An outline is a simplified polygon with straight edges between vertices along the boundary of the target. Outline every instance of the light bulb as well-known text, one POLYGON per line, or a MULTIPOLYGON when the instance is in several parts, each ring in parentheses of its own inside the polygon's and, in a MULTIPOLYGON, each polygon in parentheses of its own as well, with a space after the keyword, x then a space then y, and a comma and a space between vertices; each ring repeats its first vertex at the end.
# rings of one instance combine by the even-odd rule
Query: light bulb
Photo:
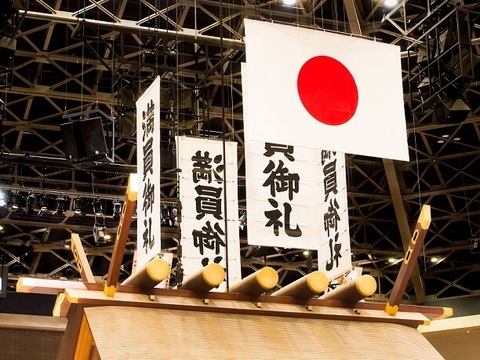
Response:
POLYGON ((383 5, 388 8, 392 8, 398 4, 398 0, 384 0, 383 5))

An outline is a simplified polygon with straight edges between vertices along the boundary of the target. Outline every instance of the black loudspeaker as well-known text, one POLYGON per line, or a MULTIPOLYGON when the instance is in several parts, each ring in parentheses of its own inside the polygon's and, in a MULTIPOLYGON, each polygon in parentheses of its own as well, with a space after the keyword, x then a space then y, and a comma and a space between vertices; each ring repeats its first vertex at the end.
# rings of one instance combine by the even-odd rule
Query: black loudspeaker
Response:
POLYGON ((102 122, 102 118, 96 116, 96 118, 77 120, 60 125, 62 131, 64 147, 64 150, 67 160, 73 163, 92 161, 105 158, 109 152, 102 122))
POLYGON ((461 99, 452 100, 448 99, 443 99, 438 102, 434 108, 435 117, 438 123, 459 123, 465 120, 468 116, 471 110, 461 99))

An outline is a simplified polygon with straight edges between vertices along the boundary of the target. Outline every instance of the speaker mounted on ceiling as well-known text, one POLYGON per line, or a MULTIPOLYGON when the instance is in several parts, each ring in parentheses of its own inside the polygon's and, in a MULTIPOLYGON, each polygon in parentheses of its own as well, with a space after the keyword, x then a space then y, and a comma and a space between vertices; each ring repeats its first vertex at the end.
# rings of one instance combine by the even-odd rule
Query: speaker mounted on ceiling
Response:
POLYGON ((112 154, 113 150, 112 143, 113 136, 110 136, 109 130, 113 128, 113 119, 102 111, 98 109, 77 113, 63 116, 70 121, 60 125, 63 138, 64 150, 66 159, 72 163, 97 162, 112 161, 113 157, 112 154))

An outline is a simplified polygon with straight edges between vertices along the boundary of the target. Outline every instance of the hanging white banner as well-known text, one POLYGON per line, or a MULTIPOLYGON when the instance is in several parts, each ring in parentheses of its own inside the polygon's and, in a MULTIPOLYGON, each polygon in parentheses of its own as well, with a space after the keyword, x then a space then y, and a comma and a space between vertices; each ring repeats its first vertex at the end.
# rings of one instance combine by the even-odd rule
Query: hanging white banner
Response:
MULTIPOLYGON (((199 138, 177 137, 177 147, 179 166, 181 170, 179 174, 179 189, 182 206, 181 217, 181 241, 183 253, 182 262, 185 279, 212 262, 219 263, 226 269, 229 285, 236 283, 241 279, 241 269, 238 212, 237 177, 237 143, 199 138)), ((216 291, 227 291, 227 285, 224 281, 216 291)))
POLYGON ((318 269, 326 273, 330 280, 334 279, 344 274, 352 268, 349 228, 347 191, 346 176, 345 157, 343 153, 329 151, 317 150, 317 172, 320 176, 317 188, 320 190, 320 212, 321 234, 319 247, 314 248, 318 250, 318 269))
POLYGON ((245 143, 246 165, 247 223, 248 243, 252 245, 271 246, 305 249, 315 249, 319 247, 321 233, 319 192, 317 181, 318 177, 316 163, 316 150, 310 148, 252 140, 245 143))
POLYGON ((400 47, 363 39, 321 31, 245 19, 247 73, 242 72, 244 112, 254 114, 250 121, 244 119, 245 136, 247 140, 264 140, 268 136, 268 140, 275 143, 296 145, 370 156, 403 160, 409 160, 402 82, 400 47))
POLYGON ((140 268, 156 255, 161 252, 161 218, 160 175, 161 170, 160 165, 160 79, 158 76, 155 80, 136 102, 137 118, 137 170, 140 182, 137 200, 137 268, 140 268))
POLYGON ((247 227, 248 244, 253 245, 318 250, 319 270, 325 272, 330 280, 351 269, 345 163, 344 154, 297 146, 251 140, 245 143, 246 163, 247 227))

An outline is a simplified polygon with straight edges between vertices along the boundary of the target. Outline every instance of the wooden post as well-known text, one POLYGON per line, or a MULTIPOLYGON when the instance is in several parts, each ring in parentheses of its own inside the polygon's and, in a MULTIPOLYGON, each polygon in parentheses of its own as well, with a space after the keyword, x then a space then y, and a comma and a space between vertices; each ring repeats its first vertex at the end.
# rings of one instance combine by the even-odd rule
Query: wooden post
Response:
POLYGON ((423 205, 422 209, 405 256, 404 259, 388 301, 385 308, 385 313, 392 315, 396 315, 401 299, 415 267, 417 263, 417 258, 423 243, 425 237, 431 222, 431 214, 429 205, 423 205))
POLYGON ((137 198, 139 182, 138 175, 136 174, 130 174, 124 203, 116 237, 115 243, 104 289, 104 293, 108 296, 113 297, 115 293, 115 288, 117 284, 124 253, 134 211, 137 198))
POLYGON ((272 268, 267 266, 251 274, 229 288, 229 292, 234 293, 242 293, 257 297, 267 291, 273 289, 277 285, 278 281, 278 273, 272 268))
POLYGON ((71 250, 76 261, 79 272, 83 283, 95 283, 95 279, 89 264, 82 244, 79 235, 75 233, 72 233, 71 238, 71 250))
POLYGON ((190 276, 184 281, 182 285, 182 289, 191 290, 201 293, 205 293, 218 286, 224 281, 225 277, 225 271, 222 266, 216 263, 211 263, 206 266, 202 269, 196 273, 190 276))
POLYGON ((356 279, 339 286, 335 289, 324 294, 320 299, 332 299, 341 300, 351 304, 355 304, 359 301, 375 293, 377 286, 375 279, 370 275, 362 275, 356 279))
POLYGON ((146 289, 150 289, 154 287, 166 278, 170 273, 170 266, 166 261, 159 257, 155 257, 139 269, 122 283, 122 285, 131 285, 146 289))
POLYGON ((328 285, 328 278, 323 272, 319 271, 315 271, 295 281, 286 286, 272 294, 272 296, 292 296, 296 298, 306 300, 325 291, 328 285))
POLYGON ((93 335, 92 333, 85 315, 83 315, 79 331, 78 338, 73 359, 78 360, 87 360, 91 359, 92 350, 95 347, 94 342, 93 335))
POLYGON ((57 358, 58 360, 67 359, 74 359, 75 354, 81 326, 84 315, 83 308, 85 307, 81 304, 71 304, 68 312, 66 316, 68 321, 66 329, 64 334, 62 338, 61 344, 57 358))

